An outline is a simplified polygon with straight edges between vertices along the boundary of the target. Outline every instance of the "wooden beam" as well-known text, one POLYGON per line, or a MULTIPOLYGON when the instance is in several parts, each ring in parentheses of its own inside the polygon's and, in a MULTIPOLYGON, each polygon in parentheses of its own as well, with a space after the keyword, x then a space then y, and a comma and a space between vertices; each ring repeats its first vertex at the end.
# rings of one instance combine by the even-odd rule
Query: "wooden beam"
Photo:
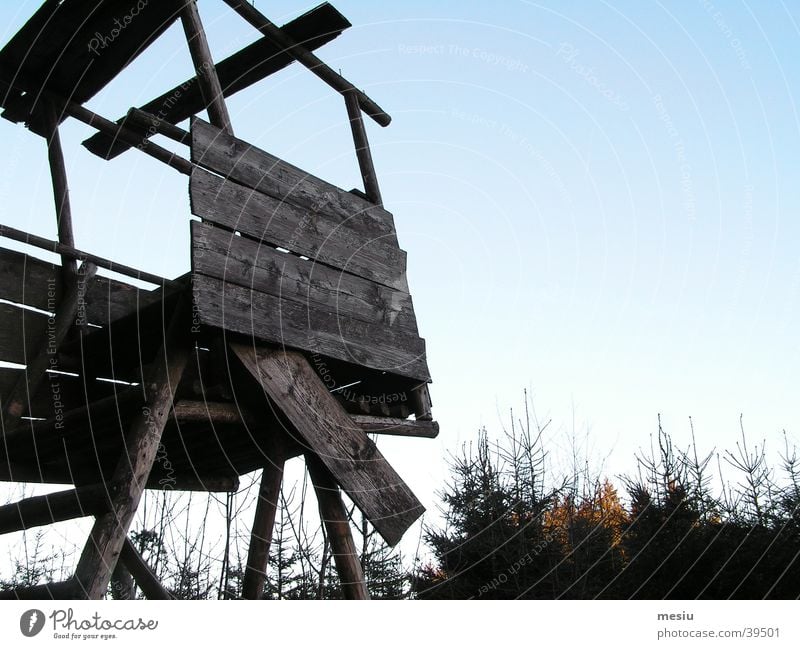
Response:
POLYGON ((282 411, 313 452, 320 456, 325 465, 346 492, 390 545, 395 545, 407 529, 423 513, 424 508, 365 433, 355 428, 340 404, 327 390, 304 356, 298 353, 232 343, 230 348, 278 409, 282 411))
MULTIPOLYGON (((244 48, 219 62, 215 66, 224 96, 228 97, 279 71, 294 62, 293 57, 266 38, 262 37, 244 48)), ((333 6, 326 2, 283 25, 281 29, 310 50, 315 49, 333 40, 351 25, 333 6)), ((156 115, 163 121, 177 124, 203 110, 205 105, 199 86, 197 77, 193 76, 139 107, 144 111, 156 115)), ((84 146, 93 153, 107 159, 111 159, 128 150, 129 146, 123 141, 115 142, 103 133, 97 133, 83 142, 84 146)), ((127 119, 125 123, 143 134, 149 127, 137 129, 127 119)), ((116 122, 121 124, 125 117, 116 122)))
POLYGON ((192 59, 196 71, 200 89, 211 123, 233 135, 230 117, 225 103, 222 88, 216 70, 195 0, 184 0, 184 4, 181 14, 181 19, 192 59))
POLYGON ((117 563, 112 573, 110 587, 112 600, 134 600, 136 585, 130 572, 120 559, 117 563))
POLYGON ((316 455, 306 454, 306 463, 318 501, 321 520, 325 526, 345 599, 366 600, 370 599, 363 570, 353 538, 346 510, 337 483, 316 455))
MULTIPOLYGON (((56 216, 59 242, 67 246, 74 247, 75 243, 74 239, 71 208, 66 169, 58 127, 59 123, 59 117, 53 102, 47 101, 44 113, 46 124, 48 157, 50 168, 56 212, 56 216)), ((77 264, 75 260, 67 256, 62 255, 62 272, 65 284, 69 285, 77 280, 77 264)))
POLYGON ((140 589, 148 600, 170 600, 175 599, 172 595, 160 582, 149 566, 127 537, 125 537, 119 559, 131 575, 140 589))
POLYGON ((293 57, 330 86, 341 93, 354 92, 362 109, 381 126, 388 126, 392 118, 378 105, 364 93, 356 88, 349 81, 333 70, 319 58, 304 47, 300 46, 254 7, 244 0, 224 0, 231 8, 265 36, 271 39, 276 45, 290 53, 293 57))
POLYGON ((351 415, 352 422, 366 433, 421 438, 436 438, 439 433, 439 426, 437 422, 394 418, 365 415, 351 415))
POLYGON ((80 269, 80 273, 68 288, 67 292, 58 307, 53 327, 48 323, 48 328, 42 334, 37 355, 27 363, 26 371, 19 378, 8 399, 6 413, 13 418, 21 417, 28 409, 30 398, 37 390, 45 376, 46 369, 57 366, 57 355, 61 344, 70 330, 76 323, 76 319, 86 294, 86 283, 91 281, 98 268, 91 262, 86 262, 80 269))
POLYGON ((113 484, 97 484, 24 499, 18 502, 0 507, 0 534, 8 533, 77 518, 105 513, 110 509, 110 503, 119 488, 113 484))
POLYGON ((174 281, 124 265, 76 248, 4 225, 0 224, 0 236, 72 258, 92 263, 98 267, 129 276, 146 282, 169 287, 176 285, 174 281))
POLYGON ((130 108, 125 119, 126 124, 130 123, 145 131, 147 139, 157 133, 161 134, 179 143, 186 145, 191 145, 191 137, 189 132, 151 113, 149 113, 138 108, 130 108))
POLYGON ((366 132, 357 95, 351 91, 343 93, 356 151, 357 158, 366 195, 370 201, 378 205, 383 204, 366 132))
POLYGON ((0 591, 0 600, 62 600, 75 598, 77 585, 73 578, 62 582, 54 582, 32 586, 20 587, 13 589, 0 591))
POLYGON ((239 403, 232 403, 186 400, 182 399, 174 404, 175 417, 180 422, 210 422, 216 424, 235 424, 242 423, 242 411, 239 403))
POLYGON ((424 421, 432 421, 432 401, 430 397, 429 389, 426 383, 410 391, 410 402, 414 413, 417 420, 424 421))
POLYGON ((191 175, 192 165, 189 161, 154 143, 132 130, 117 124, 72 101, 66 101, 64 111, 74 118, 116 139, 118 138, 126 142, 133 147, 186 175, 191 175))
POLYGON ((284 459, 276 457, 273 464, 268 464, 263 470, 251 534, 246 568, 243 582, 242 595, 244 599, 261 599, 263 595, 269 551, 279 499, 284 467, 284 459))
POLYGON ((130 524, 134 516, 158 451, 159 444, 172 407, 173 398, 189 356, 188 342, 182 328, 185 315, 183 305, 179 304, 172 317, 166 337, 143 386, 147 397, 146 405, 130 425, 125 448, 111 480, 120 484, 123 491, 113 500, 113 510, 97 519, 79 561, 75 575, 87 599, 99 599, 105 594, 113 570, 124 544, 130 524))

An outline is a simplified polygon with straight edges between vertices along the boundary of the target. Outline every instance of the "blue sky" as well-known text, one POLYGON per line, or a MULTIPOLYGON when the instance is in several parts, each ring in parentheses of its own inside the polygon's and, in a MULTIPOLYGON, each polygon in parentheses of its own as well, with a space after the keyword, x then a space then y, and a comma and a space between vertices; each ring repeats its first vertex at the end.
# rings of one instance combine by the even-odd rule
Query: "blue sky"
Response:
MULTIPOLYGON (((800 182, 800 119, 798 115, 800 11, 799 3, 689 2, 373 2, 342 0, 333 4, 355 25, 319 54, 385 107, 394 119, 386 130, 367 122, 385 205, 394 214, 401 244, 409 253, 409 279, 422 334, 427 339, 435 414, 443 429, 438 441, 381 440, 385 453, 430 508, 446 472, 443 458, 484 425, 495 431, 508 408, 521 406, 523 388, 530 390, 541 419, 552 417, 552 449, 557 462, 571 426, 590 431, 590 455, 613 473, 631 469, 633 451, 647 444, 659 412, 680 441, 688 440, 688 417, 692 415, 700 444, 706 448, 733 445, 741 412, 754 440, 765 437, 776 449, 783 429, 797 441, 800 290, 800 182)), ((175 276, 188 270, 188 202, 185 178, 134 151, 108 164, 78 145, 91 129, 67 123, 64 137, 71 177, 76 236, 80 247, 159 274, 175 276)), ((342 99, 302 67, 296 65, 228 101, 237 135, 345 188, 361 186, 342 99)), ((0 222, 56 237, 43 142, 19 127, 0 120, 0 222)), ((88 105, 113 119, 190 75, 191 63, 178 25, 88 105)), ((214 55, 221 57, 257 38, 257 33, 217 1, 200 0, 214 55)), ((5 41, 38 4, 24 1, 0 6, 5 41)), ((313 6, 289 0, 256 4, 279 24, 313 6)))

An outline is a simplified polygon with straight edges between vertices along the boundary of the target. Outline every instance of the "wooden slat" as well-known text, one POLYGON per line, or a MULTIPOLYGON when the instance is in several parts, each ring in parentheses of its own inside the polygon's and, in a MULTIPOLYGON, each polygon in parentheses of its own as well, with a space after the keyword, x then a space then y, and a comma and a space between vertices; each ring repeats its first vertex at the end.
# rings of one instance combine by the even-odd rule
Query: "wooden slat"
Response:
POLYGON ((243 233, 259 241, 289 250, 313 260, 398 290, 408 292, 406 276, 406 253, 395 244, 390 237, 380 234, 372 221, 363 213, 345 221, 321 211, 309 213, 308 209, 295 206, 289 201, 269 196, 196 168, 191 175, 190 190, 192 212, 203 219, 243 233))
POLYGON ((323 213, 338 218, 340 222, 353 221, 358 229, 366 236, 383 236, 386 243, 397 245, 393 216, 389 212, 354 194, 341 189, 241 140, 232 137, 197 117, 191 121, 192 143, 191 161, 236 182, 278 199, 316 213, 323 213))
MULTIPOLYGON (((228 97, 280 70, 292 63, 294 59, 283 49, 275 46, 268 38, 264 37, 216 64, 217 72, 224 96, 228 97)), ((284 25, 281 29, 309 49, 313 50, 333 40, 351 25, 333 6, 326 2, 284 25)), ((142 111, 152 114, 167 122, 176 124, 200 112, 204 105, 196 77, 192 77, 140 107, 142 111)), ((89 151, 107 159, 111 159, 128 150, 131 146, 100 132, 82 142, 89 151)), ((144 136, 150 126, 139 127, 122 117, 116 123, 122 123, 144 136)))
MULTIPOLYGON (((14 303, 23 304, 42 310, 54 311, 63 294, 63 285, 59 266, 20 252, 0 248, 0 298, 14 303)), ((87 319, 90 323, 103 325, 129 314, 139 308, 157 301, 161 294, 160 290, 140 289, 124 282, 106 277, 96 277, 89 287, 85 298, 87 319)))
POLYGON ((204 324, 249 336, 256 340, 267 341, 293 348, 310 351, 366 367, 414 379, 421 382, 429 380, 424 341, 420 337, 396 335, 388 340, 381 337, 387 332, 384 327, 347 317, 319 311, 310 315, 307 307, 263 293, 259 293, 218 279, 195 274, 193 287, 197 318, 204 324))
POLYGON ((389 340, 395 332, 402 335, 419 336, 411 298, 407 292, 389 288, 371 281, 292 255, 281 252, 273 248, 206 224, 195 222, 192 226, 192 267, 194 272, 225 280, 253 290, 295 302, 308 307, 310 319, 317 310, 335 313, 340 316, 382 325, 386 330, 386 336, 389 340))
POLYGON ((313 371, 305 358, 296 352, 285 352, 231 343, 231 349, 273 402, 286 416, 336 480, 390 545, 396 544, 408 528, 423 513, 424 508, 366 434, 354 428, 348 416, 333 396, 329 394, 321 380, 313 371))
POLYGON ((7 110, 4 116, 15 121, 31 119, 31 108, 40 109, 41 105, 36 103, 42 86, 82 103, 90 99, 167 29, 179 16, 180 3, 175 0, 149 1, 143 8, 128 0, 98 0, 88 3, 83 0, 47 0, 0 52, 0 69, 5 69, 15 84, 29 93, 0 94, 0 101, 7 110), (127 16, 129 21, 121 30, 115 20, 124 22, 127 16))

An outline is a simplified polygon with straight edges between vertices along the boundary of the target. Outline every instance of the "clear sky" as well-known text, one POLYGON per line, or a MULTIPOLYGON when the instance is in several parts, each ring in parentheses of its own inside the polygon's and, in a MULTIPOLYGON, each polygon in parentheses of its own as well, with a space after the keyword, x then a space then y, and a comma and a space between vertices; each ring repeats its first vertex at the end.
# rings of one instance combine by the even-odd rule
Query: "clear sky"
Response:
MULTIPOLYGON (((800 340, 800 121, 796 100, 800 86, 800 5, 796 2, 475 2, 375 2, 340 0, 334 3, 355 26, 318 53, 384 106, 394 119, 386 130, 367 122, 385 205, 394 214, 401 244, 408 252, 410 285, 433 376, 434 412, 443 429, 438 441, 380 440, 385 453, 429 508, 446 472, 443 458, 484 425, 496 432, 500 413, 520 406, 527 387, 542 419, 552 417, 553 453, 563 447, 565 429, 590 430, 591 454, 614 474, 631 468, 634 450, 647 444, 659 412, 680 441, 686 441, 690 415, 704 448, 732 446, 742 412, 752 437, 780 445, 782 429, 798 441, 800 340)), ((188 270, 188 203, 185 177, 133 151, 107 164, 78 145, 92 130, 72 123, 64 128, 78 247, 163 275, 175 276, 188 270)), ((345 188, 361 186, 342 98, 297 64, 228 101, 237 135, 345 188)), ((43 142, 20 127, 0 120, 0 222, 55 238, 55 226, 43 142)), ((88 105, 113 119, 191 75, 191 63, 178 25, 88 105)), ((216 0, 200 0, 214 56, 221 57, 257 38, 257 33, 216 0)), ((4 42, 39 4, 32 1, 0 4, 0 28, 4 42)), ((276 0, 256 5, 279 24, 312 7, 294 0, 276 0)))

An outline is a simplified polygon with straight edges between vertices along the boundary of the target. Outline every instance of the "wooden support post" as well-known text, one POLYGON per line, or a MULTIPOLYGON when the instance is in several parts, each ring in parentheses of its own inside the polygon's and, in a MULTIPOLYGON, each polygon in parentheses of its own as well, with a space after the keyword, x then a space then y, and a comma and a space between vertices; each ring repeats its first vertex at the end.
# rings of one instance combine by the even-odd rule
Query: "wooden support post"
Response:
POLYGON ((342 94, 351 91, 355 93, 361 108, 381 126, 388 126, 392 118, 376 103, 346 79, 334 71, 314 54, 294 41, 253 6, 244 0, 224 0, 229 6, 260 32, 283 50, 287 52, 330 86, 342 94))
POLYGON ((79 561, 75 574, 83 597, 90 599, 99 599, 105 594, 113 570, 127 537, 127 533, 153 465, 165 426, 172 407, 173 398, 189 356, 189 350, 185 333, 180 330, 186 323, 183 305, 181 300, 174 311, 164 343, 151 367, 143 387, 146 392, 147 404, 131 423, 126 440, 126 447, 114 472, 112 481, 120 484, 121 492, 113 501, 113 510, 97 519, 79 561))
POLYGON ((143 558, 127 537, 124 540, 120 556, 120 561, 117 565, 123 564, 125 568, 133 578, 140 589, 148 600, 170 600, 174 598, 160 582, 150 567, 143 558))
POLYGON ((416 418, 419 421, 432 421, 432 403, 427 383, 416 388, 410 391, 410 402, 416 418))
POLYGON ((338 485, 318 457, 306 453, 306 463, 318 500, 321 518, 325 526, 345 598, 365 600, 370 599, 364 575, 355 544, 345 508, 338 485))
POLYGON ((233 135, 232 126, 225 102, 222 90, 195 0, 184 0, 184 6, 181 13, 181 19, 201 91, 211 123, 233 135))
MULTIPOLYGON (((66 170, 58 127, 60 121, 53 102, 47 101, 44 112, 46 125, 48 156, 54 196, 59 241, 63 244, 73 247, 75 243, 72 222, 71 208, 66 170)), ((75 260, 62 255, 62 271, 65 286, 69 287, 77 281, 77 264, 75 260)))
POLYGON ((242 595, 244 599, 261 599, 263 594, 268 558, 283 474, 284 462, 283 458, 275 458, 274 463, 266 466, 263 470, 251 536, 246 569, 243 582, 242 595))
POLYGON ((113 600, 135 600, 135 584, 131 574, 121 559, 115 567, 111 579, 111 595, 113 600))
POLYGON ((365 128, 357 95, 353 91, 343 92, 351 128, 358 161, 366 196, 371 202, 382 206, 382 200, 365 128))
POLYGON ((86 261, 73 282, 68 286, 68 290, 58 307, 53 330, 48 323, 48 328, 42 335, 38 354, 27 365, 26 369, 19 378, 9 398, 6 413, 14 419, 23 416, 27 410, 30 399, 35 393, 45 376, 46 369, 57 367, 57 354, 60 346, 70 329, 74 325, 86 292, 86 285, 95 275, 97 268, 95 264, 86 261))

